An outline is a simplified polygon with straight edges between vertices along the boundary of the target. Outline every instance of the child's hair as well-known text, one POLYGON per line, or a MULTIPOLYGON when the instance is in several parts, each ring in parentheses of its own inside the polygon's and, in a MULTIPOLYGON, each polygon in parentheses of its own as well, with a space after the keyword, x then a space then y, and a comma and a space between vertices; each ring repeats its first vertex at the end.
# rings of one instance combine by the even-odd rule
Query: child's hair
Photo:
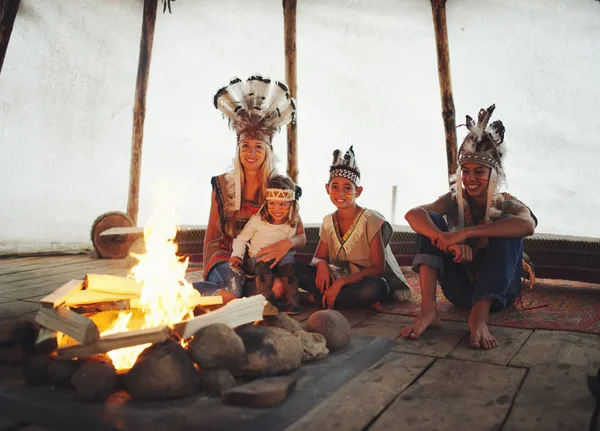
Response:
MULTIPOLYGON (((301 191, 300 187, 296 186, 292 180, 285 176, 281 175, 275 175, 268 180, 267 188, 273 189, 290 190, 294 191, 294 197, 291 202, 290 210, 285 221, 288 224, 295 228, 298 223, 299 219, 298 212, 299 214, 299 207, 298 200, 301 195, 301 191)), ((260 211, 261 218, 269 223, 272 223, 272 218, 268 212, 268 200, 266 200, 260 211)))

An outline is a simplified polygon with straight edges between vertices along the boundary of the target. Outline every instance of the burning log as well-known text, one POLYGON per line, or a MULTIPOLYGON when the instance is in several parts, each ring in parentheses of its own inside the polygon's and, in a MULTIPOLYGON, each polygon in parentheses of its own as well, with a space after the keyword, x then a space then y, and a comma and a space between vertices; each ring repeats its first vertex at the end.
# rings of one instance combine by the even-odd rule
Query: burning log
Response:
POLYGON ((102 274, 87 274, 84 281, 84 288, 88 291, 111 293, 136 297, 141 296, 142 288, 142 284, 131 278, 127 278, 118 276, 102 274))
POLYGON ((87 344, 99 339, 100 334, 96 325, 92 320, 84 316, 78 314, 64 307, 52 308, 41 308, 37 314, 35 320, 41 325, 49 329, 61 332, 68 335, 81 344, 87 344))
POLYGON ((129 294, 110 293, 97 291, 81 290, 80 291, 74 292, 68 295, 64 300, 63 305, 72 307, 74 306, 90 304, 95 304, 103 302, 114 302, 130 300, 137 297, 135 295, 129 294))
POLYGON ((82 358, 101 353, 105 353, 117 349, 150 343, 160 343, 168 339, 171 335, 171 331, 168 326, 161 326, 159 327, 117 333, 105 336, 90 344, 85 345, 60 348, 56 351, 58 358, 63 359, 82 358))
POLYGON ((214 311, 174 325, 174 331, 178 333, 184 339, 192 336, 202 328, 218 323, 222 323, 233 328, 244 324, 262 320, 265 301, 265 298, 261 295, 257 295, 252 297, 233 300, 223 307, 214 311))

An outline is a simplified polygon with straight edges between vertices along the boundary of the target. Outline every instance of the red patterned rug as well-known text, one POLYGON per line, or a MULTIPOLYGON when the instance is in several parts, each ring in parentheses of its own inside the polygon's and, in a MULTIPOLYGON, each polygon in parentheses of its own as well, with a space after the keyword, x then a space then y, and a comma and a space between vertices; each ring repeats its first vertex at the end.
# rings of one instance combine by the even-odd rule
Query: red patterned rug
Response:
MULTIPOLYGON (((509 327, 573 331, 600 334, 600 285, 596 284, 559 280, 537 279, 533 290, 529 290, 526 283, 523 292, 522 302, 524 309, 518 301, 514 307, 491 315, 489 324, 509 327), (548 305, 542 308, 526 309, 530 307, 537 307, 544 304, 548 305)), ((407 302, 382 303, 374 306, 378 311, 384 313, 415 316, 420 308, 421 291, 418 281, 418 275, 408 268, 402 268, 412 289, 412 299, 407 302)), ((468 321, 468 311, 459 310, 446 300, 438 287, 437 296, 438 308, 443 320, 460 321, 468 321)))

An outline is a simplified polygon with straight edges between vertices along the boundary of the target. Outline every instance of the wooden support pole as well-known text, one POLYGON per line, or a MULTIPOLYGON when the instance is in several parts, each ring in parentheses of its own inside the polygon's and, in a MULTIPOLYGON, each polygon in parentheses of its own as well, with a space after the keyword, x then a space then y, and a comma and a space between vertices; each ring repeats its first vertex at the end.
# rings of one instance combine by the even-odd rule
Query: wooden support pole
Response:
POLYGON ((127 213, 135 226, 137 222, 139 204, 139 195, 142 152, 143 134, 146 106, 146 96, 154 33, 156 18, 158 0, 144 0, 142 29, 136 87, 134 107, 134 113, 133 132, 131 152, 129 192, 128 197, 127 213))
MULTIPOLYGON (((284 20, 285 65, 286 77, 286 83, 289 89, 291 98, 297 99, 296 64, 296 0, 283 0, 284 20)), ((287 174, 296 184, 298 180, 297 143, 297 125, 295 121, 287 126, 287 174)))
POLYGON ((1 72, 13 27, 20 4, 20 0, 0 0, 0 72, 1 72))
POLYGON ((456 173, 457 165, 457 139, 456 134, 455 111, 452 92, 447 28, 446 13, 446 0, 431 0, 436 42, 437 59, 442 108, 442 115, 445 129, 447 158, 448 176, 452 175, 456 173))

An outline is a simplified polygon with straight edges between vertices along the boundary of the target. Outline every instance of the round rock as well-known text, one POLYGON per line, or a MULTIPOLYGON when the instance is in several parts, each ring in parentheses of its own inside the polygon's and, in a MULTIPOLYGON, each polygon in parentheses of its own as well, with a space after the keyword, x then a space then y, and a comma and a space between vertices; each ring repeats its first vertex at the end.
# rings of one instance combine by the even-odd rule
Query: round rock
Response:
POLYGON ((75 373, 71 379, 71 385, 75 388, 80 399, 88 401, 101 400, 106 399, 113 391, 116 385, 117 379, 117 375, 115 369, 111 364, 103 363, 89 363, 81 366, 75 373))
POLYGON ((246 362, 246 351, 242 340, 233 329, 224 324, 214 324, 201 329, 196 333, 187 348, 190 355, 194 361, 203 369, 234 368, 246 362))
POLYGON ((150 399, 177 398, 192 395, 198 391, 198 373, 187 353, 180 345, 171 340, 152 345, 142 352, 131 369, 125 377, 125 383, 127 390, 132 397, 138 399, 150 399))
POLYGON ((212 396, 221 396, 222 392, 237 386, 237 382, 231 371, 227 369, 216 369, 214 370, 204 370, 200 372, 199 381, 200 389, 205 391, 212 396))
POLYGON ((334 310, 322 310, 314 313, 310 316, 305 325, 306 331, 318 333, 324 336, 326 340, 326 345, 330 352, 334 352, 344 347, 350 341, 351 333, 351 327, 347 319, 340 313, 334 310))

